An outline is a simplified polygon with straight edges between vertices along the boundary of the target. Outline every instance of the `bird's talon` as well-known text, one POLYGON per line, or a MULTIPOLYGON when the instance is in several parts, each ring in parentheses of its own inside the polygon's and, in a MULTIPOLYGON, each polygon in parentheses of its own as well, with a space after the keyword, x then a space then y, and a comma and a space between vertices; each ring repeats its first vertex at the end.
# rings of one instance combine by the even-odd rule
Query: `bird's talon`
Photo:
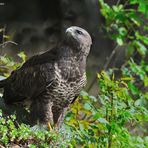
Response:
POLYGON ((50 131, 54 129, 52 128, 50 122, 47 123, 48 127, 48 128, 50 131))

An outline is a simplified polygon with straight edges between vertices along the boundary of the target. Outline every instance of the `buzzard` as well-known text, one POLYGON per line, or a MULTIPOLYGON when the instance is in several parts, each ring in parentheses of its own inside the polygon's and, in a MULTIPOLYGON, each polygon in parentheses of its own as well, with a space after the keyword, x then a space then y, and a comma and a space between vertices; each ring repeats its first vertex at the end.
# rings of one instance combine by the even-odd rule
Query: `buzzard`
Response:
POLYGON ((12 72, 10 76, 7 79, 0 81, 0 88, 4 88, 3 98, 6 104, 13 104, 19 102, 25 103, 23 102, 30 101, 30 120, 32 124, 36 124, 38 122, 41 124, 46 125, 55 124, 59 127, 60 123, 62 123, 63 117, 65 112, 70 104, 73 103, 76 98, 79 94, 82 89, 86 84, 86 60, 89 53, 92 42, 90 35, 87 31, 79 27, 75 26, 71 26, 65 31, 65 35, 63 40, 60 45, 48 51, 41 54, 36 55, 27 60, 20 68, 12 72))

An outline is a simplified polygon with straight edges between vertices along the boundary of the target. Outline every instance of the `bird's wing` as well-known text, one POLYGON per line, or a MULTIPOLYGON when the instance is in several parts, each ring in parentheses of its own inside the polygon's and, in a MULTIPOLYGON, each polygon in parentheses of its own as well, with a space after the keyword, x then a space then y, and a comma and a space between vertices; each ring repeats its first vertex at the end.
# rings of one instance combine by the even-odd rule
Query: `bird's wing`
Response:
POLYGON ((59 49, 58 48, 54 48, 50 50, 41 54, 36 55, 32 57, 25 62, 22 67, 24 68, 31 67, 38 65, 41 65, 47 63, 52 63, 52 62, 57 60, 58 56, 58 53, 59 49))
POLYGON ((13 103, 15 102, 22 101, 27 98, 34 98, 36 97, 45 90, 48 86, 49 88, 54 79, 54 69, 53 64, 57 57, 57 56, 55 52, 57 52, 52 50, 51 52, 49 51, 43 54, 34 56, 24 63, 22 67, 12 72, 11 76, 8 78, 8 82, 6 86, 5 87, 5 98, 6 102, 9 102, 9 100, 13 103))

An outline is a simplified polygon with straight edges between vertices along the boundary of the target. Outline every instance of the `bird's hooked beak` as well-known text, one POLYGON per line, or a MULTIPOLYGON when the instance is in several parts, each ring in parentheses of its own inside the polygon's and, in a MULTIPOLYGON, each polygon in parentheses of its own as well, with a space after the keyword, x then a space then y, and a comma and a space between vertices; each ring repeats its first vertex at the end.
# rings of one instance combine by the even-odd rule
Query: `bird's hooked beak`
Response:
POLYGON ((71 26, 70 28, 66 29, 66 34, 69 35, 74 36, 74 30, 71 26))

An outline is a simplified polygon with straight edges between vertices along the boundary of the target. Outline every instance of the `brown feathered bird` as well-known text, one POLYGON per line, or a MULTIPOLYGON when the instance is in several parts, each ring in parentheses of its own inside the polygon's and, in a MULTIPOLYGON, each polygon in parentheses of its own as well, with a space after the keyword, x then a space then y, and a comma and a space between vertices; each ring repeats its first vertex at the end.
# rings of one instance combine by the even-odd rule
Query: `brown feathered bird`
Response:
POLYGON ((6 79, 0 82, 0 88, 4 88, 4 92, 3 97, 6 104, 13 104, 19 102, 23 102, 29 100, 31 104, 30 107, 30 119, 32 124, 36 124, 38 120, 40 124, 45 124, 50 123, 57 124, 58 127, 63 119, 64 113, 68 107, 75 99, 79 94, 82 89, 86 83, 86 73, 85 75, 86 67, 86 60, 89 53, 92 42, 91 38, 88 32, 80 27, 72 26, 66 30, 64 39, 62 43, 57 47, 46 52, 42 54, 35 55, 24 63, 22 67, 12 72, 10 76, 6 79))

